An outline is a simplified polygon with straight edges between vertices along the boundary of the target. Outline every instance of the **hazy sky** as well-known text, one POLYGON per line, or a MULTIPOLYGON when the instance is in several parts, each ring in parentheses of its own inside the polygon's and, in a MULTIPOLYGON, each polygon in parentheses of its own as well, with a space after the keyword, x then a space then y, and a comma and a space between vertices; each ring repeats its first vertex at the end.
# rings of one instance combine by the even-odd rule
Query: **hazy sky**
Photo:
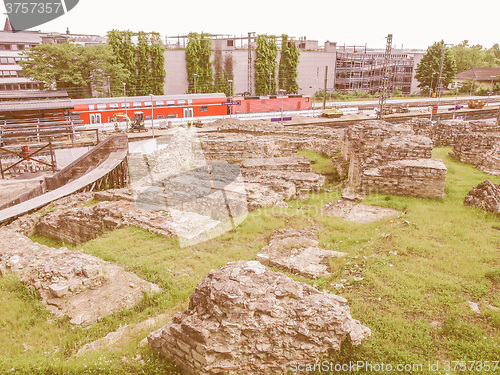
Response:
POLYGON ((162 37, 192 32, 206 32, 216 34, 247 35, 248 31, 279 35, 285 33, 296 38, 306 35, 308 39, 317 40, 322 44, 327 40, 343 45, 367 45, 371 47, 384 47, 386 34, 393 33, 393 44, 398 47, 425 49, 436 41, 443 39, 447 43, 456 44, 466 39, 472 44, 480 44, 489 49, 494 43, 500 43, 500 0, 453 1, 445 0, 417 0, 413 2, 405 0, 343 0, 290 1, 258 0, 247 1, 199 0, 80 0, 77 6, 66 15, 36 28, 44 31, 65 32, 68 26, 72 33, 83 33, 105 35, 108 30, 157 31, 162 37))

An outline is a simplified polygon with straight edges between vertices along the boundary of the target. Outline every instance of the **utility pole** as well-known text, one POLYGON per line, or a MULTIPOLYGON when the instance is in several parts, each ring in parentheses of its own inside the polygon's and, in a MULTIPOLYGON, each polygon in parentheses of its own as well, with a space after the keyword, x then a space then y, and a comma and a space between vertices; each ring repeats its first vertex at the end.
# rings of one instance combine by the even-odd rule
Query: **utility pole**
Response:
POLYGON ((251 46, 252 36, 255 32, 249 32, 248 35, 248 69, 247 67, 248 73, 248 87, 247 91, 251 94, 253 92, 252 87, 252 68, 253 70, 252 62, 252 48, 251 46))
POLYGON ((441 96, 443 85, 443 70, 445 54, 447 46, 451 46, 454 44, 444 44, 443 42, 443 48, 440 66, 440 68, 438 80, 438 88, 437 86, 438 92, 438 110, 439 112, 439 108, 441 96))
POLYGON ((324 87, 323 104, 323 111, 327 110, 326 109, 326 96, 327 84, 328 66, 325 66, 325 72, 324 87))
POLYGON ((387 38, 385 54, 383 71, 382 86, 379 99, 379 110, 378 119, 382 120, 383 118, 384 108, 386 99, 388 96, 388 90, 389 70, 392 48, 392 34, 388 34, 387 38))

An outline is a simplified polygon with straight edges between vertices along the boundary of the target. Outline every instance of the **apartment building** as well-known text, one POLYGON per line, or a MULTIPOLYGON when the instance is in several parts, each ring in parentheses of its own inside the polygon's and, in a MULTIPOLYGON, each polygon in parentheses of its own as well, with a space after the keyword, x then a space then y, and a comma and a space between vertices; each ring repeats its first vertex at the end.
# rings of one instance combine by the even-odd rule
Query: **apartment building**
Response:
POLYGON ((66 34, 54 33, 46 33, 39 31, 25 31, 13 32, 11 25, 7 17, 3 31, 0 31, 0 91, 31 90, 35 90, 40 88, 40 83, 31 80, 23 75, 22 69, 18 62, 25 58, 22 56, 22 52, 32 47, 45 43, 63 43, 70 42, 84 45, 97 44, 106 42, 106 38, 96 35, 72 34, 67 30, 66 34))

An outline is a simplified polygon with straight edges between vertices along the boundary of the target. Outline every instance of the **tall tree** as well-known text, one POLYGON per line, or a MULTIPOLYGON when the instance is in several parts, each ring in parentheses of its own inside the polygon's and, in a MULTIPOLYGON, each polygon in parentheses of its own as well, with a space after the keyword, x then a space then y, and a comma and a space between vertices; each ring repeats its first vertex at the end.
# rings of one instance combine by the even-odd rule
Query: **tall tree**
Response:
MULTIPOLYGON (((440 69, 444 46, 444 41, 435 43, 427 49, 421 60, 417 65, 415 77, 419 82, 418 87, 422 89, 430 88, 434 91, 438 85, 440 69)), ((443 80, 443 86, 446 86, 454 80, 457 70, 455 60, 451 51, 447 48, 445 51, 442 74, 443 80)))
POLYGON ((166 75, 165 68, 165 63, 164 52, 165 48, 161 39, 160 34, 156 32, 152 32, 150 35, 150 47, 151 69, 151 76, 152 80, 150 89, 150 93, 157 95, 164 95, 164 83, 166 75))
POLYGON ((474 67, 495 67, 500 65, 500 59, 495 52, 494 46, 490 49, 486 49, 481 45, 474 45, 470 46, 468 40, 466 40, 455 46, 451 47, 451 51, 456 61, 457 68, 457 72, 461 72, 474 67))
POLYGON ((269 93, 276 93, 277 89, 276 80, 276 72, 278 64, 276 60, 278 56, 278 47, 276 41, 276 36, 272 35, 261 34, 257 36, 256 47, 257 56, 255 60, 255 93, 258 95, 266 95, 269 93))
POLYGON ((108 32, 107 37, 108 44, 110 45, 117 60, 129 73, 127 79, 125 80, 126 86, 126 93, 128 96, 132 96, 136 95, 137 77, 137 67, 135 55, 136 53, 136 48, 132 41, 133 31, 120 31, 114 29, 108 32))
POLYGON ((108 43, 112 48, 117 60, 128 70, 129 76, 126 82, 126 95, 150 95, 148 94, 160 95, 164 93, 163 88, 165 76, 164 61, 164 47, 161 41, 160 35, 156 32, 148 33, 142 31, 135 34, 131 31, 124 31, 112 30, 108 32, 108 43), (132 37, 137 34, 137 45, 133 42, 132 37))
POLYGON ((223 92, 228 96, 232 96, 235 94, 234 89, 234 81, 233 62, 233 58, 232 54, 227 54, 224 58, 224 69, 223 74, 225 83, 225 87, 223 92))
POLYGON ((211 62, 211 41, 205 33, 200 34, 192 32, 188 34, 189 39, 186 48, 186 65, 188 76, 188 80, 189 84, 188 89, 188 93, 193 92, 209 92, 213 91, 212 85, 213 75, 212 63, 211 62))
POLYGON ((284 90, 288 93, 297 93, 299 89, 298 83, 297 82, 299 57, 300 53, 294 40, 289 40, 287 35, 283 33, 282 38, 281 56, 279 66, 279 88, 284 90))
POLYGON ((43 82, 46 89, 60 89, 68 91, 68 95, 73 98, 91 97, 93 89, 104 95, 108 95, 108 77, 111 85, 115 82, 120 82, 127 79, 128 74, 121 64, 117 62, 110 47, 106 45, 84 46, 73 44, 42 44, 22 53, 27 59, 19 62, 25 75, 35 80, 43 82))
POLYGON ((214 72, 214 91, 218 93, 224 92, 226 84, 224 76, 223 64, 222 49, 218 46, 214 52, 214 60, 213 64, 214 72))
POLYGON ((151 92, 151 88, 152 78, 150 62, 150 51, 149 34, 142 31, 138 33, 138 42, 136 48, 136 61, 137 71, 136 90, 136 94, 141 96, 145 95, 149 95, 151 92))

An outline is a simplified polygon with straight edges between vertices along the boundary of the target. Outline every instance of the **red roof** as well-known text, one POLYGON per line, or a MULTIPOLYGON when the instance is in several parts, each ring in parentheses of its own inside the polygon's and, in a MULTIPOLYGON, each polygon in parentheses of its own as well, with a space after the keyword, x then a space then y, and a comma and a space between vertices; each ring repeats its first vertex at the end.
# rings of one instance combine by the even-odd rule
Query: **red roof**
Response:
POLYGON ((463 80, 474 79, 477 81, 491 81, 492 76, 494 80, 500 80, 500 68, 492 67, 476 67, 464 71, 457 74, 456 77, 459 80, 463 80))

